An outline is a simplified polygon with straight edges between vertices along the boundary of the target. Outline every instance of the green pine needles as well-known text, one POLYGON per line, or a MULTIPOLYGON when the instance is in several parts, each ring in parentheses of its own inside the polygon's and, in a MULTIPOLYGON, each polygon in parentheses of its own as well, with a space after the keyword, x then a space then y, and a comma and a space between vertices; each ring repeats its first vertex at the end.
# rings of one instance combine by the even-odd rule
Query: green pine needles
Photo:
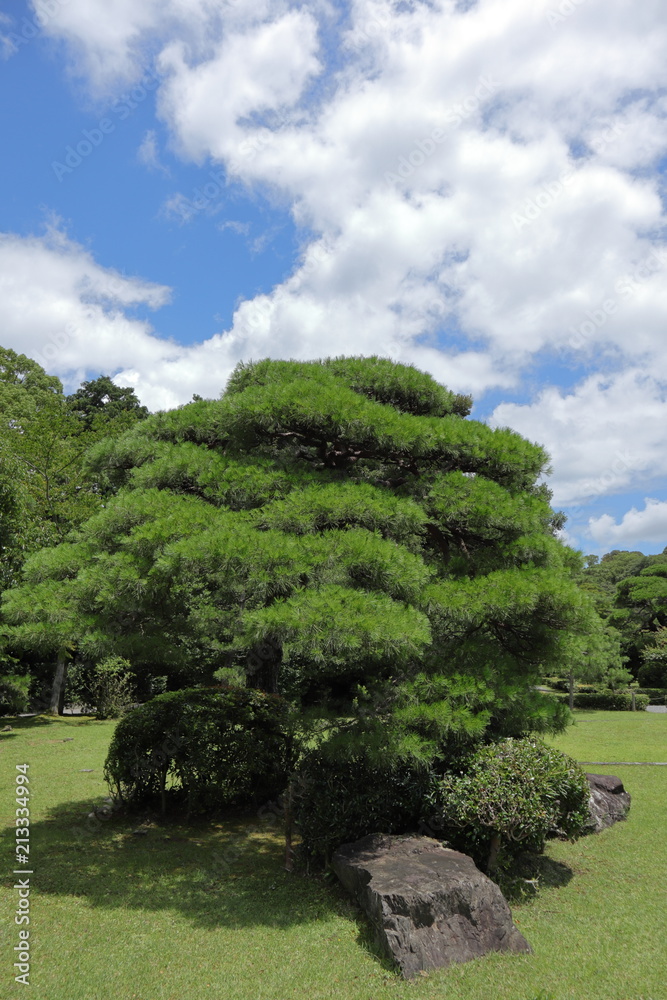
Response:
POLYGON ((238 364, 219 401, 201 400, 139 421, 123 435, 98 442, 87 455, 88 471, 116 493, 62 545, 36 553, 25 565, 22 583, 4 594, 3 615, 9 648, 54 657, 95 661, 110 655, 128 658, 139 673, 169 676, 172 688, 207 684, 221 667, 245 674, 248 686, 285 696, 323 731, 380 725, 397 755, 424 762, 463 738, 560 730, 568 718, 566 707, 533 691, 542 672, 558 673, 565 637, 588 636, 601 626, 591 604, 573 582, 578 560, 554 535, 562 519, 549 508, 550 493, 539 480, 549 460, 542 448, 508 429, 495 429, 468 418, 471 402, 412 367, 373 357, 302 362, 269 360, 238 364))

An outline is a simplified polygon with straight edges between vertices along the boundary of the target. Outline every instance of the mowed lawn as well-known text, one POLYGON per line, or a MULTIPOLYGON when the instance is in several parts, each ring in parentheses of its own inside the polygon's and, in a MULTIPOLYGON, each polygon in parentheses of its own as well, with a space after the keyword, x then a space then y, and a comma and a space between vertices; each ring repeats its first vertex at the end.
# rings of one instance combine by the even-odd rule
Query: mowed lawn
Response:
MULTIPOLYGON (((87 818, 107 793, 101 770, 114 723, 72 718, 12 720, 13 731, 0 735, 0 770, 3 874, 0 997, 27 995, 36 1000, 272 1000, 341 998, 355 1000, 445 997, 454 1000, 667 1000, 667 767, 599 767, 621 777, 634 798, 629 821, 574 844, 552 842, 536 873, 541 887, 537 896, 513 907, 515 919, 534 948, 533 956, 493 956, 406 982, 374 954, 366 922, 331 879, 286 873, 279 829, 252 812, 212 826, 145 823, 116 816, 104 821, 87 818), (31 960, 30 989, 14 983, 12 964, 18 929, 12 922, 18 894, 13 888, 14 765, 28 763, 32 801, 31 960), (225 854, 228 867, 215 861, 225 854)), ((667 761, 667 714, 577 712, 577 724, 553 742, 579 761, 667 761)))

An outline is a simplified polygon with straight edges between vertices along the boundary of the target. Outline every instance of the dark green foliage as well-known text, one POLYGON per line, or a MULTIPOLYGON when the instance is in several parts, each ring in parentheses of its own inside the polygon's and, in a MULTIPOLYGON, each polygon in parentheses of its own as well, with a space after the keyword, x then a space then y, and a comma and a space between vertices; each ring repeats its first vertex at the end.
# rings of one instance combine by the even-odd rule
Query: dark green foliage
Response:
POLYGON ((460 764, 460 770, 444 775, 427 800, 433 811, 431 822, 439 820, 443 835, 453 846, 469 854, 484 868, 493 868, 500 848, 513 857, 525 850, 541 852, 548 836, 560 836, 575 839, 585 831, 588 819, 589 786, 584 772, 575 761, 534 738, 507 739, 481 747, 460 764))
POLYGON ((28 561, 24 585, 5 595, 3 613, 11 641, 17 649, 75 653, 92 663, 110 654, 130 659, 137 674, 169 675, 171 686, 209 682, 220 669, 321 712, 353 717, 362 711, 389 720, 395 711, 415 712, 413 681, 422 674, 434 683, 420 685, 422 731, 400 732, 422 755, 460 732, 518 735, 530 730, 555 731, 566 725, 567 712, 556 702, 533 693, 541 672, 575 657, 574 638, 593 644, 601 623, 574 581, 578 557, 555 538, 547 488, 537 482, 549 459, 543 450, 505 427, 497 430, 465 418, 470 403, 411 367, 376 358, 336 358, 318 362, 267 361, 237 366, 220 401, 201 400, 140 421, 119 438, 98 443, 88 455, 88 473, 119 491, 70 541, 28 561))
POLYGON ((667 665, 659 661, 653 661, 649 660, 644 662, 639 669, 637 678, 641 686, 654 686, 662 688, 667 688, 667 665))
MULTIPOLYGON (((568 678, 544 677, 544 684, 553 690, 563 692, 569 691, 569 682, 568 678)), ((584 684, 576 682, 574 685, 575 692, 598 691, 598 686, 594 684, 584 684)))
POLYGON ((214 811, 233 805, 255 803, 281 793, 295 762, 296 742, 291 730, 288 704, 279 697, 248 689, 221 687, 217 689, 187 689, 161 695, 127 713, 116 726, 105 765, 105 777, 113 791, 123 802, 134 807, 162 802, 163 812, 168 802, 187 806, 188 813, 214 811))
POLYGON ((399 833, 417 829, 425 798, 434 779, 429 767, 412 759, 401 759, 394 754, 388 739, 384 747, 366 736, 351 743, 340 737, 309 751, 300 762, 293 786, 293 801, 294 815, 305 852, 314 858, 328 862, 332 854, 341 844, 354 841, 372 832, 399 833))
POLYGON ((667 628, 657 627, 654 632, 644 632, 645 644, 640 653, 641 663, 638 673, 639 684, 667 688, 667 628))
POLYGON ((0 716, 6 715, 13 716, 28 711, 30 678, 26 676, 8 674, 0 678, 0 716))
POLYGON ((652 687, 639 687, 636 693, 648 697, 650 705, 667 705, 667 687, 654 688, 652 687))
POLYGON ((101 418, 106 421, 119 417, 131 416, 132 420, 143 419, 149 415, 147 407, 141 405, 133 389, 129 387, 119 387, 107 376, 102 376, 94 380, 84 381, 76 392, 66 397, 68 410, 79 419, 87 430, 91 430, 101 418))
POLYGON ((128 710, 134 699, 134 679, 130 662, 118 656, 112 656, 104 659, 93 666, 88 675, 89 704, 93 709, 98 719, 119 718, 128 710))
MULTIPOLYGON (((616 711, 625 711, 632 710, 632 696, 630 692, 623 691, 607 692, 579 692, 574 695, 574 707, 584 709, 594 709, 616 711)), ((648 695, 635 693, 635 704, 636 710, 645 710, 649 703, 648 695)), ((560 699, 564 702, 568 700, 568 695, 555 695, 552 697, 560 699)))
MULTIPOLYGON (((595 561, 591 556, 581 578, 582 586, 590 592, 600 612, 619 633, 621 638, 621 651, 634 675, 638 676, 644 656, 644 650, 654 647, 657 641, 656 635, 667 623, 667 549, 660 554, 646 556, 640 552, 614 551, 595 561)), ((656 683, 646 680, 642 683, 656 683)))

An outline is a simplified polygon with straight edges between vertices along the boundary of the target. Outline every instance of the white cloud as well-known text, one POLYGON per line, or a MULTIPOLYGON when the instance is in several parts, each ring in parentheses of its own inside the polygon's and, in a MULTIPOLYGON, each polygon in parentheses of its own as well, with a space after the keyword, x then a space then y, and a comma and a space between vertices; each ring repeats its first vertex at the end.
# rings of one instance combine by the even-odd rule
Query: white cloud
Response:
POLYGON ((51 372, 71 381, 87 370, 113 371, 122 366, 129 355, 138 364, 150 366, 158 353, 173 354, 175 345, 155 338, 148 322, 127 318, 124 309, 141 305, 156 310, 169 300, 170 292, 168 288, 104 268, 97 264, 90 253, 51 226, 45 236, 24 238, 9 234, 0 234, 0 325, 3 331, 3 344, 35 358, 51 372))
POLYGON ((173 41, 163 49, 158 62, 160 70, 168 76, 161 92, 160 103, 163 116, 168 120, 183 151, 191 158, 200 161, 207 155, 223 157, 233 143, 243 139, 245 130, 238 122, 254 114, 277 110, 284 105, 291 105, 298 101, 306 84, 321 68, 315 54, 317 47, 317 21, 307 12, 289 11, 274 21, 226 35, 210 58, 193 65, 188 61, 189 49, 180 41, 173 41))
MULTIPOLYGON (((335 46, 335 10, 323 3, 291 8, 285 0, 236 3, 207 0, 71 0, 44 28, 73 44, 93 83, 127 74, 138 59, 156 56, 163 79, 157 106, 181 155, 197 162, 216 161, 243 184, 269 190, 291 207, 295 220, 332 248, 330 266, 319 271, 316 285, 294 271, 303 299, 292 316, 308 323, 332 309, 360 329, 408 342, 454 320, 464 335, 486 342, 495 376, 482 386, 501 384, 537 351, 553 347, 572 352, 572 339, 606 300, 616 307, 576 350, 581 359, 607 345, 645 361, 667 319, 667 292, 658 275, 633 296, 620 295, 615 284, 658 244, 664 217, 658 177, 636 173, 664 154, 666 141, 667 29, 660 0, 645 0, 639 13, 624 0, 588 0, 555 26, 549 24, 552 0, 481 0, 471 7, 444 0, 406 5, 388 0, 352 0, 348 26, 339 39, 346 62, 334 72, 325 70, 320 34, 335 46), (308 99, 308 87, 319 78, 318 99, 308 99)), ((166 210, 184 216, 185 195, 175 195, 166 210)), ((283 323, 291 285, 288 281, 274 321, 283 323)))
MULTIPOLYGON (((127 338, 113 356, 149 405, 173 405, 195 392, 214 395, 239 357, 315 357, 327 353, 381 353, 422 366, 455 389, 481 394, 490 387, 515 388, 540 352, 559 350, 562 358, 610 372, 593 374, 568 392, 547 388, 528 405, 500 405, 492 418, 546 444, 554 459, 556 503, 585 503, 667 472, 666 248, 663 180, 655 169, 667 149, 667 31, 662 0, 587 0, 552 25, 555 0, 481 0, 472 6, 445 0, 407 4, 387 0, 352 0, 344 32, 336 39, 336 8, 322 2, 299 6, 284 0, 68 0, 43 28, 70 45, 76 67, 100 90, 125 82, 153 60, 161 71, 158 112, 179 155, 215 171, 222 165, 232 180, 280 201, 311 236, 291 275, 273 290, 237 307, 231 329, 200 345, 181 349, 154 336, 148 327, 122 317, 122 303, 102 305, 100 322, 126 324, 127 338), (448 345, 447 329, 456 329, 460 350, 448 345)), ((187 222, 194 198, 178 194, 164 208, 187 222)), ((60 254, 82 260, 80 248, 60 254)))
POLYGON ((619 548, 624 549, 640 543, 661 547, 667 546, 667 502, 645 497, 645 505, 642 511, 634 507, 627 511, 619 524, 608 514, 589 519, 587 533, 604 550, 619 548))
POLYGON ((137 157, 139 161, 150 170, 158 170, 164 173, 169 173, 168 169, 163 165, 160 159, 156 131, 151 129, 146 132, 140 145, 137 152, 137 157))
POLYGON ((554 503, 567 505, 593 502, 601 497, 620 493, 650 478, 667 475, 667 386, 636 369, 609 377, 594 375, 584 380, 569 393, 552 386, 543 390, 532 404, 502 404, 495 409, 490 420, 491 426, 509 426, 530 439, 543 444, 551 456, 554 473, 548 483, 554 491, 554 503))
POLYGON ((332 246, 336 260, 327 271, 336 284, 313 293, 324 308, 335 294, 359 327, 383 323, 391 340, 394 314, 412 317, 403 327, 405 337, 428 333, 452 315, 463 332, 486 339, 497 366, 557 345, 570 352, 573 334, 609 296, 616 300, 615 315, 586 339, 586 350, 608 343, 637 355, 651 345, 667 311, 667 299, 658 279, 644 289, 654 307, 647 311, 640 296, 627 301, 614 290, 619 278, 650 252, 664 220, 658 180, 633 173, 665 149, 665 104, 660 95, 667 73, 660 47, 667 39, 654 1, 637 20, 620 0, 607 3, 600 22, 601 0, 592 0, 556 32, 548 28, 546 2, 526 7, 525 0, 484 0, 464 14, 448 3, 399 8, 389 3, 355 3, 348 41, 357 44, 324 101, 307 107, 302 104, 305 83, 317 72, 315 27, 306 15, 291 12, 273 23, 226 35, 210 58, 189 63, 179 42, 165 47, 159 64, 167 75, 160 101, 162 115, 188 157, 201 162, 208 156, 224 163, 231 174, 246 184, 270 187, 291 204, 294 218, 332 246), (294 75, 268 85, 264 38, 276 36, 275 50, 290 49, 294 75), (603 125, 625 103, 618 139, 600 147, 603 125), (539 216, 518 227, 515 219, 536 199, 539 216), (571 145, 578 142, 596 147, 586 158, 573 160, 571 145), (566 172, 570 180, 551 195, 566 172), (648 93, 627 103, 639 88, 648 93))
POLYGON ((238 235, 248 236, 250 229, 250 222, 242 222, 238 220, 227 220, 219 226, 220 230, 223 231, 229 229, 238 235))

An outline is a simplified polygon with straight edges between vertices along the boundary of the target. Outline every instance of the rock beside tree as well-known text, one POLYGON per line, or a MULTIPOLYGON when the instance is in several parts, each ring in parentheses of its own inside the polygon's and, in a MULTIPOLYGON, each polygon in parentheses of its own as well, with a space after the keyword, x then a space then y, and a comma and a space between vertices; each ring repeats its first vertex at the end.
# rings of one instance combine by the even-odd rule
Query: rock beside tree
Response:
POLYGON ((391 836, 376 834, 343 846, 333 855, 332 866, 344 886, 359 902, 375 928, 377 945, 398 964, 404 977, 410 978, 421 972, 468 961, 493 951, 531 954, 531 947, 513 923, 510 910, 498 886, 483 874, 468 856, 443 847, 436 839, 416 836, 391 836))

